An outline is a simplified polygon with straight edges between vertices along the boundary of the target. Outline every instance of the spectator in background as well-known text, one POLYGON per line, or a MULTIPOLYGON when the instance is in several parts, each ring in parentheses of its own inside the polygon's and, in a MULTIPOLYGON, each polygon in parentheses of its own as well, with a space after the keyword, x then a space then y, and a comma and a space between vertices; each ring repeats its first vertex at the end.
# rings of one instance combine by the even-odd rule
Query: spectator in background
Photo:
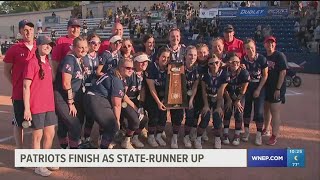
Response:
POLYGON ((86 21, 84 19, 83 24, 83 33, 86 37, 87 35, 88 29, 86 21))
POLYGON ((268 37, 272 35, 272 31, 270 25, 268 25, 262 29, 262 33, 263 37, 264 38, 268 37))
POLYGON ((42 33, 42 23, 40 18, 37 23, 37 31, 38 33, 42 33))
POLYGON ((56 17, 56 15, 54 11, 52 14, 52 17, 56 17))
POLYGON ((261 25, 258 25, 255 32, 254 38, 256 42, 261 42, 265 39, 264 38, 262 34, 261 25))
POLYGON ((302 26, 300 30, 297 34, 297 38, 301 46, 302 46, 306 47, 307 43, 306 45, 307 38, 307 34, 306 29, 303 25, 303 28, 302 26))

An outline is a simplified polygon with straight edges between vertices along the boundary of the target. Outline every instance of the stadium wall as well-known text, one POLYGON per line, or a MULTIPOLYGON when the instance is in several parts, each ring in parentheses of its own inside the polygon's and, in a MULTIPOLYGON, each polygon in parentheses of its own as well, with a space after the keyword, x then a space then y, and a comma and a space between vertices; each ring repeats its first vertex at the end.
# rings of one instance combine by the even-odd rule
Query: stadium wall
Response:
POLYGON ((52 16, 52 13, 55 12, 56 16, 60 16, 60 19, 69 19, 71 15, 71 11, 73 10, 73 7, 68 8, 56 9, 55 9, 44 11, 30 12, 22 13, 6 14, 0 15, 0 38, 10 37, 14 34, 13 33, 10 28, 13 24, 14 25, 15 31, 15 36, 18 32, 18 25, 19 21, 23 19, 27 19, 35 24, 36 27, 36 23, 40 18, 44 27, 46 27, 45 21, 45 17, 48 16, 52 16))

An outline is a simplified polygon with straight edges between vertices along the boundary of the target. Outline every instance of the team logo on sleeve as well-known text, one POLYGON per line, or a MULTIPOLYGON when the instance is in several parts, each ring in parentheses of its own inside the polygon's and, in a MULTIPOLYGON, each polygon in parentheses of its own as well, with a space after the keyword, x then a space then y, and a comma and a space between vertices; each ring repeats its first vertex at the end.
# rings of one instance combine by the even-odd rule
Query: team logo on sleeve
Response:
POLYGON ((119 90, 119 94, 120 96, 124 96, 124 92, 121 90, 119 90))
POLYGON ((66 70, 70 72, 71 72, 71 66, 68 64, 66 64, 65 67, 66 70))

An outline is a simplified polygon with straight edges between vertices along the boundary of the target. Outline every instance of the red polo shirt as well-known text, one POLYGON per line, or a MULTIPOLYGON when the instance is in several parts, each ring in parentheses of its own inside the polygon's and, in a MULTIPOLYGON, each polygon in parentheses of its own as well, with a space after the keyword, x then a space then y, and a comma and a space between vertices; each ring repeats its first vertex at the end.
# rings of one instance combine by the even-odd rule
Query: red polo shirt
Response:
POLYGON ((245 55, 243 41, 238 39, 234 37, 233 41, 230 42, 224 41, 224 48, 225 52, 236 52, 239 57, 240 55, 240 60, 245 55))
POLYGON ((29 50, 25 44, 24 41, 22 41, 18 43, 9 48, 5 56, 3 61, 6 63, 11 63, 12 65, 12 73, 11 71, 12 79, 12 99, 15 100, 23 100, 23 73, 24 69, 27 64, 27 62, 35 56, 36 46, 36 42, 35 40, 33 46, 32 50, 29 50))
POLYGON ((110 44, 109 40, 106 40, 102 42, 99 48, 98 53, 100 56, 105 50, 109 50, 110 48, 110 44))
POLYGON ((53 111, 55 110, 54 99, 53 89, 52 76, 52 70, 48 59, 46 59, 46 63, 41 62, 42 68, 44 71, 44 79, 42 80, 40 79, 39 74, 40 67, 38 63, 38 59, 35 57, 30 60, 29 61, 25 68, 24 73, 24 79, 28 79, 32 80, 32 82, 30 88, 30 109, 32 114, 36 114, 53 111))
POLYGON ((56 40, 56 45, 52 50, 52 60, 56 61, 60 63, 65 56, 66 56, 68 52, 72 50, 73 41, 74 39, 67 37, 69 36, 63 36, 65 37, 61 37, 56 40))

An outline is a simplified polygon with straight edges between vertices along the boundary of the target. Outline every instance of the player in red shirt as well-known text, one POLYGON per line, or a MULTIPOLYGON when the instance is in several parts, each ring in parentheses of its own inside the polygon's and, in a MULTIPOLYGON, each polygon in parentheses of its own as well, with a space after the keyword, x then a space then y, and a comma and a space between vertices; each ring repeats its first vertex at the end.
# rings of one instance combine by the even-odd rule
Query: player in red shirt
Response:
POLYGON ((243 43, 243 41, 234 37, 235 32, 233 26, 229 24, 224 29, 224 34, 223 32, 224 38, 224 49, 226 53, 231 52, 236 52, 240 59, 245 55, 243 43))
MULTIPOLYGON (((32 149, 41 149, 41 141, 43 136, 43 149, 51 149, 54 136, 55 132, 55 124, 57 124, 57 118, 55 112, 54 97, 53 93, 52 74, 51 67, 48 58, 48 56, 52 49, 53 43, 50 37, 46 36, 42 36, 37 39, 37 49, 33 58, 29 60, 25 68, 23 76, 24 77, 23 84, 23 99, 25 108, 24 111, 24 119, 31 122, 31 127, 33 128, 32 137, 32 149)), ((34 172, 42 176, 49 176, 52 172, 45 167, 36 167, 34 172)))
POLYGON ((23 40, 14 45, 7 51, 3 61, 5 62, 4 67, 4 73, 6 77, 12 85, 12 96, 14 111, 14 117, 12 123, 14 125, 14 135, 16 144, 16 148, 23 148, 23 131, 22 127, 24 107, 23 100, 23 72, 26 65, 29 60, 34 56, 36 48, 36 43, 34 39, 34 24, 25 19, 19 22, 19 31, 22 36, 23 40))
POLYGON ((63 37, 58 38, 56 41, 56 45, 52 50, 52 61, 53 79, 55 79, 57 68, 59 64, 62 60, 72 49, 73 40, 80 35, 80 29, 81 25, 79 20, 74 18, 68 21, 67 32, 68 30, 68 35, 63 37))

